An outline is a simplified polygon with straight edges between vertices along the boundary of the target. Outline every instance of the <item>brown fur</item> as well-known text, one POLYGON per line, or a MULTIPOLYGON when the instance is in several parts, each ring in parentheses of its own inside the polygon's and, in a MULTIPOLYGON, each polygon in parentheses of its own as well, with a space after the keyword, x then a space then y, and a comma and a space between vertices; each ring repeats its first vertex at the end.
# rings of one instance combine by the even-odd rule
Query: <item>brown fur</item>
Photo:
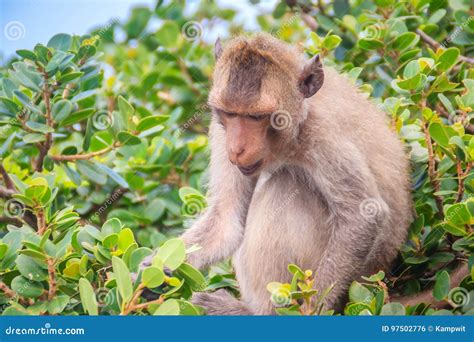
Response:
MULTIPOLYGON (((211 106, 242 114, 264 112, 268 110, 283 110, 291 114, 291 125, 286 129, 276 131, 269 126, 262 138, 267 147, 247 153, 265 160, 262 170, 253 177, 244 176, 229 160, 229 154, 225 147, 228 131, 214 116, 210 129, 211 160, 210 165, 209 206, 206 211, 183 236, 187 246, 198 244, 203 248, 189 256, 189 262, 201 268, 232 255, 242 300, 224 299, 222 294, 195 294, 194 301, 208 309, 208 314, 272 314, 275 310, 265 285, 272 281, 288 282, 290 278, 286 265, 293 263, 314 271, 317 289, 322 290, 335 285, 326 302, 329 308, 341 308, 350 282, 362 275, 369 275, 380 269, 387 269, 396 256, 399 248, 405 239, 411 218, 411 198, 409 189, 408 162, 402 146, 395 133, 389 129, 384 114, 360 93, 348 79, 330 68, 324 67, 324 84, 314 96, 306 99, 299 89, 298 82, 308 77, 308 70, 315 72, 299 51, 267 35, 258 35, 251 38, 239 38, 228 43, 220 56, 215 69, 213 86, 209 99, 211 106), (261 81, 259 100, 248 104, 224 101, 234 60, 239 58, 242 43, 269 60, 261 81), (376 215, 368 216, 363 205, 368 201, 376 205, 376 215)), ((239 119, 239 125, 250 125, 239 119)), ((251 139, 243 134, 238 139, 251 139)))

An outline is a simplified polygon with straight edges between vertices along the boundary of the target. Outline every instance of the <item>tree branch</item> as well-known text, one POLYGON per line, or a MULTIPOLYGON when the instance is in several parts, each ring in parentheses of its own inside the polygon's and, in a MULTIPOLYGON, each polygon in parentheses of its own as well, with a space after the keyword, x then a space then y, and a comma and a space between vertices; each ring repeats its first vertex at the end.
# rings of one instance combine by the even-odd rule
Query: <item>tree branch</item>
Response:
POLYGON ((8 190, 15 190, 15 186, 13 182, 5 169, 2 163, 0 161, 0 173, 2 176, 5 184, 8 190))
POLYGON ((56 161, 66 161, 85 160, 90 159, 96 156, 98 156, 106 153, 116 148, 121 146, 120 142, 115 142, 114 144, 108 147, 98 151, 84 154, 64 155, 51 156, 52 159, 56 161))
MULTIPOLYGON (((49 127, 53 128, 54 124, 52 117, 50 98, 51 95, 48 83, 48 75, 44 72, 43 99, 45 106, 45 110, 46 110, 45 114, 46 122, 49 127)), ((39 143, 39 147, 40 153, 36 163, 36 168, 35 168, 37 172, 42 172, 44 160, 48 152, 51 147, 53 142, 52 133, 46 133, 46 141, 40 144, 39 143)))
POLYGON ((6 297, 11 298, 15 298, 16 296, 16 292, 15 292, 8 287, 4 282, 0 281, 0 290, 2 290, 6 297))
POLYGON ((11 198, 15 191, 9 189, 3 188, 5 187, 0 187, 0 198, 11 198))
POLYGON ((1 216, 0 217, 0 223, 3 223, 12 224, 18 227, 21 227, 23 224, 23 222, 19 219, 15 217, 1 216))
POLYGON ((318 28, 318 24, 314 18, 310 15, 306 13, 302 13, 301 16, 301 17, 303 21, 312 31, 316 31, 318 28))
MULTIPOLYGON (((398 302, 406 306, 414 306, 420 303, 425 303, 430 304, 431 307, 439 309, 447 307, 448 303, 444 301, 439 302, 434 298, 432 293, 432 289, 428 289, 424 291, 413 295, 401 297, 392 297, 392 302, 398 302)), ((453 270, 450 276, 450 288, 458 286, 465 277, 469 275, 469 271, 468 267, 466 263, 462 263, 457 269, 453 270)))
MULTIPOLYGON (((416 29, 416 33, 422 38, 422 40, 433 48, 437 49, 437 48, 441 47, 441 44, 432 38, 420 29, 416 29)), ((474 58, 466 57, 467 56, 460 55, 458 60, 472 64, 474 64, 474 58)))
POLYGON ((55 297, 57 289, 57 284, 55 274, 56 274, 55 269, 55 262, 52 258, 48 258, 47 260, 48 270, 49 286, 48 295, 48 300, 50 301, 55 297))

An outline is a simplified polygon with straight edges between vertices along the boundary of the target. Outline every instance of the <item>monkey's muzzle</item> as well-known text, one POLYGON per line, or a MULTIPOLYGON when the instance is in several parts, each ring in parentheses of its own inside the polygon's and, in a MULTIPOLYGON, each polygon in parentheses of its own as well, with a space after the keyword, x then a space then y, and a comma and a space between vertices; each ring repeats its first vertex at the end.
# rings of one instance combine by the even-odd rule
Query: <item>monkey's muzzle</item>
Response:
POLYGON ((238 166, 239 169, 241 173, 247 176, 249 176, 256 172, 261 166, 263 163, 263 159, 262 159, 257 162, 256 163, 249 166, 238 166))

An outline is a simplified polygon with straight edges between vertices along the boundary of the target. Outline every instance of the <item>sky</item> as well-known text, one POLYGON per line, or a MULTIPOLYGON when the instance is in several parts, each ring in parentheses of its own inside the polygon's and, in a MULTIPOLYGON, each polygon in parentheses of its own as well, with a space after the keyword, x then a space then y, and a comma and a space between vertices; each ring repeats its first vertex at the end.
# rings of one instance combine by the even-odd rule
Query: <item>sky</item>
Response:
MULTIPOLYGON (((112 17, 124 20, 128 17, 131 8, 137 6, 148 6, 153 9, 155 0, 0 0, 0 62, 10 57, 19 49, 32 49, 36 43, 46 44, 50 38, 57 33, 65 33, 81 35, 89 32, 92 28, 106 24, 112 17)), ((255 17, 259 11, 270 12, 277 0, 262 0, 261 4, 257 6, 250 5, 247 1, 223 0, 216 0, 221 7, 237 9, 239 13, 236 20, 243 22, 248 30, 252 30, 255 25, 255 17)), ((198 0, 191 0, 187 2, 190 10, 197 5, 198 0)))

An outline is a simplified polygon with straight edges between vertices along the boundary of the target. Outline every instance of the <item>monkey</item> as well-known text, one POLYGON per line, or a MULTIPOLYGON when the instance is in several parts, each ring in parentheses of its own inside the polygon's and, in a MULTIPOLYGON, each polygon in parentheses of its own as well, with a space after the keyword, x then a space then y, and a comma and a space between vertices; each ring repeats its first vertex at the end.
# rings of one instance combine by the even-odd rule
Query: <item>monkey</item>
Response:
POLYGON ((409 183, 409 163, 402 143, 395 132, 390 129, 383 111, 362 94, 348 78, 330 67, 323 66, 320 55, 307 59, 302 51, 267 34, 260 33, 252 36, 233 38, 223 46, 220 40, 216 42, 214 50, 216 60, 208 102, 212 110, 209 131, 210 160, 207 208, 181 236, 188 247, 196 245, 201 248, 188 256, 189 263, 202 269, 231 256, 241 295, 238 299, 222 289, 212 293, 196 292, 191 302, 204 308, 208 315, 274 315, 277 305, 273 304, 266 286, 270 282, 291 282, 287 266, 292 263, 315 273, 315 288, 320 292, 332 287, 324 302, 327 309, 341 310, 350 282, 363 275, 370 275, 381 269, 388 270, 406 238, 411 219, 412 204, 409 183))

